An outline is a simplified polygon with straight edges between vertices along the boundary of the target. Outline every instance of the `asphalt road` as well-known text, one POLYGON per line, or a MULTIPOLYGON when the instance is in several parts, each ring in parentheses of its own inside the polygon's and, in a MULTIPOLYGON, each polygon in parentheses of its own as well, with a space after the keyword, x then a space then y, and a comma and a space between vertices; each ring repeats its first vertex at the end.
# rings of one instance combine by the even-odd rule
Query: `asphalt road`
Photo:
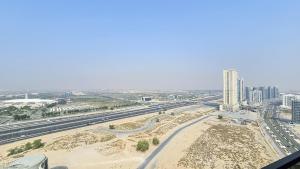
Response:
POLYGON ((177 134, 186 128, 195 124, 203 120, 209 118, 207 117, 211 117, 208 115, 206 116, 204 116, 195 121, 194 121, 179 128, 173 133, 164 141, 150 154, 138 168, 139 169, 145 169, 148 165, 159 153, 177 134))
POLYGON ((295 141, 295 139, 299 139, 289 128, 289 124, 285 122, 280 121, 278 118, 278 107, 273 105, 268 105, 265 108, 264 120, 268 126, 267 131, 275 143, 282 152, 287 155, 291 154, 299 150, 300 149, 300 145, 299 143, 295 141))
POLYGON ((195 104, 194 102, 180 102, 178 103, 173 103, 155 106, 153 107, 128 111, 123 111, 119 112, 98 114, 77 116, 75 117, 69 117, 61 118, 53 120, 42 120, 17 124, 7 125, 0 125, 0 144, 4 144, 20 140, 38 136, 42 135, 56 132, 81 127, 98 123, 108 122, 109 121, 125 118, 141 115, 162 111, 195 104))

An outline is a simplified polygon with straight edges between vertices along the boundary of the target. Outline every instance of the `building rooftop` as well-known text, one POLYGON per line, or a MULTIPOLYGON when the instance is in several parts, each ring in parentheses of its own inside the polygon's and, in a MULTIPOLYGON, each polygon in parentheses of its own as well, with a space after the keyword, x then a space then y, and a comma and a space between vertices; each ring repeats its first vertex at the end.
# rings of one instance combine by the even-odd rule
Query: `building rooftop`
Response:
POLYGON ((6 169, 31 169, 42 162, 46 159, 48 158, 45 155, 41 154, 40 154, 38 155, 27 156, 16 160, 9 165, 6 169))

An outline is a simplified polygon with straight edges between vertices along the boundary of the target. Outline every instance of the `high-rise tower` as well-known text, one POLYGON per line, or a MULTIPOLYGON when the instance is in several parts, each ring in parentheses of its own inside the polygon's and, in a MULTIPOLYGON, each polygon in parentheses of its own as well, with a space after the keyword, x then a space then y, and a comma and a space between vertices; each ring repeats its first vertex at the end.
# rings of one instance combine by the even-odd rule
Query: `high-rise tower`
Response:
POLYGON ((229 111, 237 111, 239 108, 238 88, 238 75, 237 71, 231 69, 229 70, 224 70, 223 73, 223 108, 229 111))

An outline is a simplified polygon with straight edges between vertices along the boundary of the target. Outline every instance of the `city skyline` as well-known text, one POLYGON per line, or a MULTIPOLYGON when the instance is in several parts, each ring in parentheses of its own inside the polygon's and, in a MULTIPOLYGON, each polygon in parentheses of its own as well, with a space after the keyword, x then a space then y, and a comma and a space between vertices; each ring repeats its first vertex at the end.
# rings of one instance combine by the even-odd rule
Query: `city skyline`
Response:
POLYGON ((222 89, 222 70, 228 68, 236 68, 246 80, 245 86, 266 86, 271 85, 278 86, 281 91, 300 90, 300 80, 296 78, 300 72, 298 68, 299 57, 300 33, 299 10, 300 2, 294 1, 285 2, 275 1, 254 1, 248 3, 236 1, 224 2, 203 2, 193 1, 185 2, 175 1, 171 3, 154 1, 141 3, 137 1, 121 2, 94 2, 85 3, 70 1, 52 1, 46 2, 32 1, 15 3, 11 1, 1 2, 0 13, 2 24, 0 28, 1 35, 0 44, 0 73, 1 79, 0 90, 52 90, 75 89, 79 90, 102 89, 172 90, 222 89))

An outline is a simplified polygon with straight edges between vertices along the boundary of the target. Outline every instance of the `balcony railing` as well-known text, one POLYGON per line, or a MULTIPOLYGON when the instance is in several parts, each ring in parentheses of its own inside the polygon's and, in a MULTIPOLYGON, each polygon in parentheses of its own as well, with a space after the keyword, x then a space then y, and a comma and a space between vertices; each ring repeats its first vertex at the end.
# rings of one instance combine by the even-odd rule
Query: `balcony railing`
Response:
POLYGON ((277 161, 276 161, 273 163, 269 165, 262 168, 263 169, 300 169, 300 151, 296 152, 277 161))

